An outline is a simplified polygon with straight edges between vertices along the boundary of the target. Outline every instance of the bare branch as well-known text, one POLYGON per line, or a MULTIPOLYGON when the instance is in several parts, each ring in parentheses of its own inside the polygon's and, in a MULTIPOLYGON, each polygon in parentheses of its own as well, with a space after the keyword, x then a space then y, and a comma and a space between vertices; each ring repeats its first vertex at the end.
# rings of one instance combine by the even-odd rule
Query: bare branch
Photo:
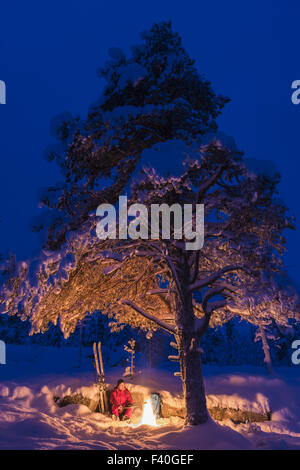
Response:
POLYGON ((204 279, 196 281, 195 282, 190 284, 188 290, 190 291, 194 291, 205 287, 219 279, 222 275, 229 272, 238 270, 242 270, 247 273, 249 274, 253 274, 249 269, 242 265, 230 265, 220 269, 220 270, 215 273, 209 276, 208 276, 204 279))
POLYGON ((175 282, 182 302, 184 303, 184 296, 181 288, 181 284, 178 278, 178 276, 175 267, 172 262, 169 256, 167 255, 165 255, 165 257, 174 277, 175 282))
POLYGON ((211 176, 211 177, 204 181, 200 186, 198 190, 197 199, 197 204, 199 204, 203 196, 213 185, 220 177, 224 169, 223 165, 219 165, 216 171, 211 176))
POLYGON ((151 295, 168 294, 173 293, 176 291, 173 289, 158 288, 156 289, 152 289, 147 292, 147 294, 151 295))
MULTIPOLYGON (((214 296, 223 294, 226 289, 232 292, 236 292, 235 291, 234 287, 227 283, 222 284, 209 290, 205 295, 202 302, 202 307, 204 314, 204 318, 200 319, 202 320, 198 329, 196 335, 198 339, 202 337, 206 330, 209 324, 213 311, 219 308, 225 307, 227 304, 226 300, 222 300, 209 303, 207 302, 214 296)), ((196 308, 198 311, 200 309, 196 308)))
POLYGON ((122 300, 121 303, 130 307, 138 313, 146 318, 151 321, 152 321, 165 330, 172 334, 176 334, 176 332, 175 328, 174 328, 163 321, 146 312, 138 306, 132 301, 128 300, 122 300))
MULTIPOLYGON (((220 177, 224 169, 223 165, 219 165, 215 173, 208 179, 201 184, 198 190, 197 199, 197 204, 199 204, 202 199, 204 195, 214 184, 220 177)), ((197 250, 193 255, 193 264, 194 264, 191 278, 191 282, 195 282, 197 276, 199 264, 200 250, 197 250)))
POLYGON ((212 289, 209 290, 205 295, 202 302, 202 307, 205 314, 205 316, 209 315, 210 311, 208 308, 208 301, 213 297, 217 295, 223 294, 225 287, 221 286, 220 287, 216 287, 212 289))
POLYGON ((214 310, 225 307, 227 303, 226 300, 218 300, 220 301, 215 301, 210 303, 207 310, 211 318, 211 316, 214 310))

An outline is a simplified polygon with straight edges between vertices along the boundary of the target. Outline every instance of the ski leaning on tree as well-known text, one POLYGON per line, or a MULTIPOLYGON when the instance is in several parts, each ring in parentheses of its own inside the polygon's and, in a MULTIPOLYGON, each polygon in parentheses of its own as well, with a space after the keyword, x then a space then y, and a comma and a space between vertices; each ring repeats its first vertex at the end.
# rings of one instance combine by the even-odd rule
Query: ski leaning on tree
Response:
POLYGON ((94 366, 96 371, 97 379, 97 383, 99 392, 99 396, 98 403, 99 411, 103 413, 108 412, 108 403, 106 391, 106 382, 105 378, 103 360, 101 346, 101 342, 98 342, 98 346, 95 341, 93 344, 94 360, 94 366))

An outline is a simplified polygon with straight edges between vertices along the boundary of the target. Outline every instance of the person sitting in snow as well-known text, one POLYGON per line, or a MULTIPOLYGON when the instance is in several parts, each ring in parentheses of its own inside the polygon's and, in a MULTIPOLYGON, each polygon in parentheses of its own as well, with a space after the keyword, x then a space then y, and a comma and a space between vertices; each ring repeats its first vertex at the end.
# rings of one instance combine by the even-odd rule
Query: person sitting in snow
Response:
POLYGON ((132 413, 132 409, 133 400, 131 395, 128 389, 127 389, 123 380, 119 379, 115 388, 112 392, 110 398, 110 402, 112 406, 112 415, 113 419, 128 420, 130 419, 132 413))

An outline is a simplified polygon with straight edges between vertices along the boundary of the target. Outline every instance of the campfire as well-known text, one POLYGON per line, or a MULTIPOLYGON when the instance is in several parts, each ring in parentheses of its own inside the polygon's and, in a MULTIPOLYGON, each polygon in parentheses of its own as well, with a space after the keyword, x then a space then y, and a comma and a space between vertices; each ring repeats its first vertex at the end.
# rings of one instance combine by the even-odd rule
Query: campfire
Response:
POLYGON ((152 404, 150 399, 147 399, 144 405, 143 413, 139 424, 138 426, 144 425, 144 424, 152 426, 158 426, 157 422, 156 421, 156 417, 153 411, 152 404))

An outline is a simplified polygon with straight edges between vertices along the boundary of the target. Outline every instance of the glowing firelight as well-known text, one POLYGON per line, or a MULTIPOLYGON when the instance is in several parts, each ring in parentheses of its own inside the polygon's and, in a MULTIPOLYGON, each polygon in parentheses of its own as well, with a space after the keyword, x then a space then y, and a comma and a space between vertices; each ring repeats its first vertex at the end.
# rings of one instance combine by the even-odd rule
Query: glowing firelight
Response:
POLYGON ((139 425, 144 425, 144 424, 152 426, 157 426, 155 414, 153 412, 152 404, 150 400, 151 399, 147 399, 145 403, 142 416, 139 425))

